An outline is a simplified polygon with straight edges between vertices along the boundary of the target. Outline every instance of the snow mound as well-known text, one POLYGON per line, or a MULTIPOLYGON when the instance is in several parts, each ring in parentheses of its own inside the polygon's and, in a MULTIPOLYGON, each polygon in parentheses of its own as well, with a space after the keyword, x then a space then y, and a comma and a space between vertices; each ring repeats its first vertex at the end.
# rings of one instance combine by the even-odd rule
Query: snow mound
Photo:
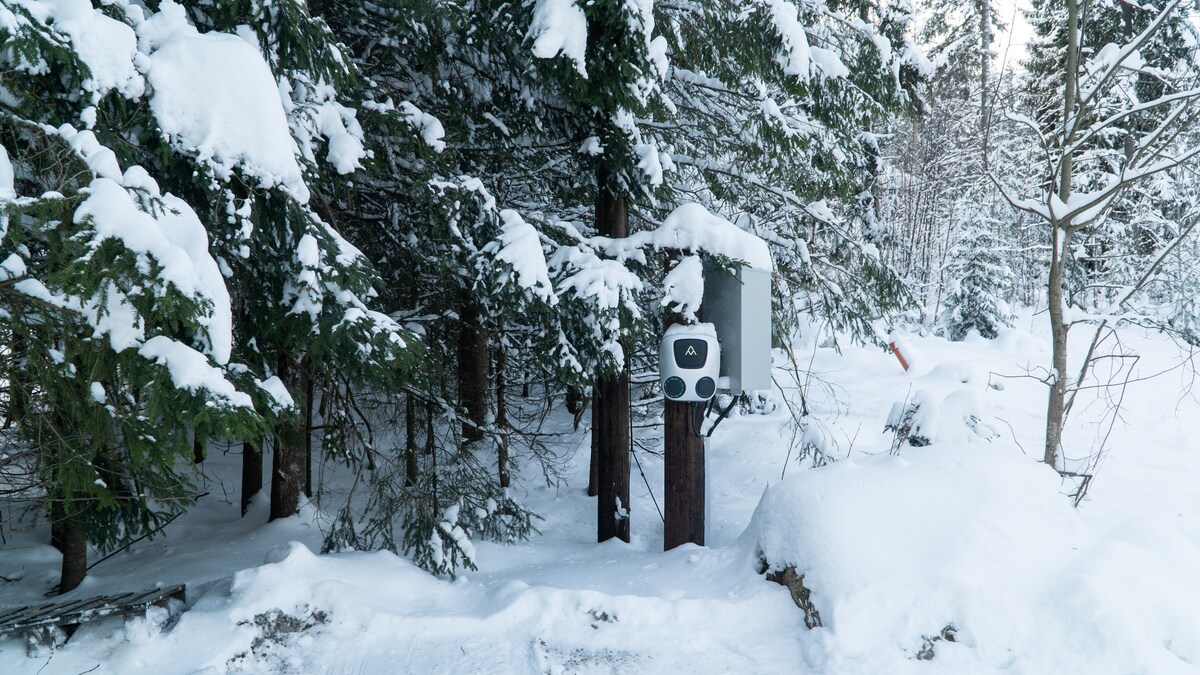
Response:
POLYGON ((947 626, 954 627, 957 642, 936 642, 937 661, 950 673, 960 666, 978 672, 980 663, 1007 669, 1019 653, 1017 672, 1174 672, 1200 658, 1200 608, 1183 598, 1200 598, 1199 547, 1180 533, 1156 523, 1131 521, 1101 539, 1094 537, 1060 492, 1060 479, 1053 470, 1008 448, 991 445, 947 445, 905 449, 904 455, 845 461, 807 472, 767 489, 739 543, 745 553, 776 571, 792 566, 802 575, 828 636, 821 640, 831 672, 852 663, 865 672, 911 671, 917 651, 947 626))

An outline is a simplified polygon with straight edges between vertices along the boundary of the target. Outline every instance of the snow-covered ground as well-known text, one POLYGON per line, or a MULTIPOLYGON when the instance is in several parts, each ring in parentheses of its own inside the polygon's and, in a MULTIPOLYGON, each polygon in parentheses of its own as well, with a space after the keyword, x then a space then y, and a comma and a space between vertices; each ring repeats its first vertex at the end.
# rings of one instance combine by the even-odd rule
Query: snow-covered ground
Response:
MULTIPOLYGON (((165 633, 148 621, 87 624, 53 654, 31 659, 19 639, 0 640, 0 673, 171 673, 214 672, 381 673, 1200 673, 1200 422, 1187 368, 1128 384, 1120 421, 1108 432, 1107 407, 1094 389, 1078 402, 1067 435, 1068 456, 1082 456, 1107 434, 1107 453, 1086 501, 1076 510, 1064 494, 1074 488, 1038 462, 1046 391, 1036 377, 1049 359, 1043 320, 1026 317, 995 341, 909 336, 904 340, 913 368, 905 374, 893 356, 873 348, 795 345, 795 357, 813 376, 802 378, 816 425, 803 435, 840 460, 817 470, 788 450, 793 431, 786 409, 724 421, 708 449, 711 504, 708 546, 661 551, 662 522, 634 465, 633 542, 594 544, 595 503, 584 494, 588 445, 569 437, 563 451, 578 451, 565 485, 541 488, 534 466, 520 494, 544 518, 534 539, 514 546, 477 543, 478 570, 449 581, 434 578, 385 551, 319 556, 321 515, 310 506, 297 518, 265 525, 265 502, 240 519, 235 493, 236 458, 213 445, 208 496, 160 537, 97 565, 73 597, 187 581, 195 604, 165 633), (810 631, 786 589, 758 575, 760 554, 775 566, 797 565, 824 626, 810 631), (882 431, 895 403, 922 401, 921 428, 934 444, 889 454, 894 435, 882 431), (948 625, 957 641, 932 641, 932 661, 915 655, 948 625)), ((8 539, 0 555, 0 606, 36 603, 57 579, 57 555, 40 530, 8 539)), ((1123 331, 1123 348, 1139 355, 1134 374, 1149 375, 1178 364, 1181 349, 1161 336, 1123 331)), ((662 465, 658 456, 639 455, 650 486, 661 503, 662 465)), ((780 367, 777 383, 794 388, 791 374, 780 367)), ((1082 352, 1088 333, 1078 329, 1073 346, 1082 352)))

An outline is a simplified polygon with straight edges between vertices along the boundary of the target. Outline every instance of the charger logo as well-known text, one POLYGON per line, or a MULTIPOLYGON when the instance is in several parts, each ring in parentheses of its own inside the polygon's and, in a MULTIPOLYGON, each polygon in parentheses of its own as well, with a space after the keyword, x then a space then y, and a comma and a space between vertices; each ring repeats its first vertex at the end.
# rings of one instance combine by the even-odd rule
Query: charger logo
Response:
POLYGON ((677 366, 686 369, 694 369, 703 368, 708 359, 709 346, 704 340, 692 338, 677 339, 673 346, 673 355, 677 366))

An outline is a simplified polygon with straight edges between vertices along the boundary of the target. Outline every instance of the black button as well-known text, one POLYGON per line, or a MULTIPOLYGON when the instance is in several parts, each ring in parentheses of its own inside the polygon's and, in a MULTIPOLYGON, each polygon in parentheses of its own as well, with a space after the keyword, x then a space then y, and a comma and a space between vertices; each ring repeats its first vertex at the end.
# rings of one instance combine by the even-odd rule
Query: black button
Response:
POLYGON ((709 377, 703 377, 697 381, 695 386, 696 394, 703 399, 711 398, 714 395, 716 386, 714 380, 709 377))
POLYGON ((709 345, 707 341, 699 339, 678 339, 673 344, 673 352, 676 363, 681 369, 698 369, 704 367, 707 361, 709 345))
POLYGON ((664 392, 668 398, 676 399, 684 395, 686 388, 685 382, 680 378, 676 376, 671 376, 666 379, 663 385, 664 392))

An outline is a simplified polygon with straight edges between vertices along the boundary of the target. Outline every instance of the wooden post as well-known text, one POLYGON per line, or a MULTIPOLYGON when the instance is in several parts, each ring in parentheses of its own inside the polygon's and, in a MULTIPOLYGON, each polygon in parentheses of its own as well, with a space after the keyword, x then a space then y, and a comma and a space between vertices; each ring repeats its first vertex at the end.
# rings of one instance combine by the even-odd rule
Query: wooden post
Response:
MULTIPOLYGON (((705 452, 704 439, 694 433, 692 418, 694 403, 665 400, 664 407, 664 550, 669 550, 685 543, 704 545, 705 515, 705 452)), ((665 327, 682 322, 679 317, 668 311, 665 318, 665 327)), ((668 269, 678 258, 678 252, 670 251, 667 255, 668 269)))

